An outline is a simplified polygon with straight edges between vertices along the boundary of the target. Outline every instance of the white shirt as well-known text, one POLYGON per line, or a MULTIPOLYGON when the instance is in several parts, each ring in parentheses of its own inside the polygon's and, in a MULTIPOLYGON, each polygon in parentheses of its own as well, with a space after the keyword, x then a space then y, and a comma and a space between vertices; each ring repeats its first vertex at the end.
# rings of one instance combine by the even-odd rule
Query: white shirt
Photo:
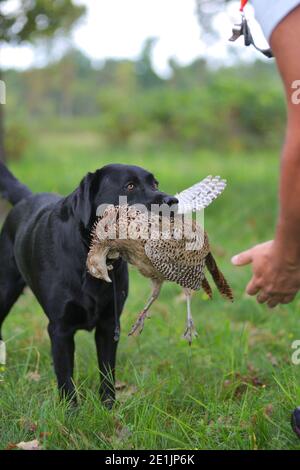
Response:
POLYGON ((252 0, 252 3, 255 10, 255 14, 256 18, 260 24, 265 35, 268 41, 269 41, 272 33, 275 28, 285 16, 300 4, 300 0, 252 0))

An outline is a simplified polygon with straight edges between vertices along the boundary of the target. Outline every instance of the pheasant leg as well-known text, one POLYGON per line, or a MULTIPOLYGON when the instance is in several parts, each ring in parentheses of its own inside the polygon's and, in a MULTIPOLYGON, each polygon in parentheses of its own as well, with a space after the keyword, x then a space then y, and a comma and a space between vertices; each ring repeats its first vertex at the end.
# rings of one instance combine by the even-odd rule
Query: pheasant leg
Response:
POLYGON ((143 330, 144 326, 144 322, 147 317, 148 312, 151 306, 158 297, 160 292, 161 287, 161 283, 155 282, 153 280, 153 287, 151 295, 148 301, 143 309, 140 313, 137 320, 131 329, 129 333, 129 336, 135 334, 133 333, 138 333, 140 334, 143 330))
POLYGON ((187 340, 189 344, 190 346, 194 337, 195 339, 198 335, 197 331, 196 331, 191 312, 191 299, 192 293, 190 289, 185 289, 185 293, 187 302, 187 320, 186 329, 183 335, 183 338, 187 340))

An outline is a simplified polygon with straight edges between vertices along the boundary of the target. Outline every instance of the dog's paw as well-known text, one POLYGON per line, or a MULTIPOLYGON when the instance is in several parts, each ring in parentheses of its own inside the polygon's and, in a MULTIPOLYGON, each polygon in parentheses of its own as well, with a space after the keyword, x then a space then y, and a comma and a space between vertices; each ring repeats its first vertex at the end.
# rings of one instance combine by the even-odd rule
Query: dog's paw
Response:
POLYGON ((113 407, 116 401, 115 398, 115 396, 110 393, 105 392, 103 393, 104 392, 100 393, 101 401, 102 405, 106 407, 109 410, 111 410, 113 407))

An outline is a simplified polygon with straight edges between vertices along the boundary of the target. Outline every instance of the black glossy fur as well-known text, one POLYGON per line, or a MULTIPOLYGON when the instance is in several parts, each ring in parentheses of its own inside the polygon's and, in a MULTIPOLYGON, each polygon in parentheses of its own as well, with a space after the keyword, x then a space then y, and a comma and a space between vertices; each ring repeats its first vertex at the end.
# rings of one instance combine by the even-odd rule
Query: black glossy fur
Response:
MULTIPOLYGON (((48 193, 34 194, 17 180, 1 162, 0 165, 0 191, 3 197, 10 201, 14 206, 8 215, 0 235, 0 339, 2 323, 26 285, 30 287, 44 310, 49 320, 48 330, 51 341, 54 366, 61 395, 76 401, 73 381, 74 347, 74 334, 78 329, 95 330, 95 338, 101 378, 100 393, 102 400, 111 405, 114 399, 114 377, 117 343, 114 339, 115 328, 113 286, 90 276, 86 270, 86 261, 90 239, 90 231, 96 217, 96 208, 103 203, 117 204, 119 195, 127 195, 129 204, 140 203, 148 206, 153 203, 173 204, 177 200, 158 190, 153 175, 140 167, 116 164, 108 165, 86 176, 75 191, 66 197, 48 193), (133 183, 135 189, 128 191, 128 183, 133 183)), ((128 293, 128 275, 126 262, 118 259, 114 264, 114 273, 119 317, 120 316, 128 293)))

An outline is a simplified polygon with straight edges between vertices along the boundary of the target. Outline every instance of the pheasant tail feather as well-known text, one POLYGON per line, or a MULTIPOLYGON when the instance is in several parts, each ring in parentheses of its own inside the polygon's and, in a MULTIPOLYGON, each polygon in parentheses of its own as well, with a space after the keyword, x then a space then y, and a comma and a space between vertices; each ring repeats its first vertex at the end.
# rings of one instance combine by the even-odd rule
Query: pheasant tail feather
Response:
POLYGON ((233 302, 233 298, 234 299, 232 290, 221 271, 219 269, 211 253, 209 253, 206 257, 205 261, 208 269, 219 291, 223 297, 233 302))
POLYGON ((206 278, 204 277, 202 281, 201 285, 205 293, 206 293, 210 300, 211 298, 212 300, 212 290, 206 278))

